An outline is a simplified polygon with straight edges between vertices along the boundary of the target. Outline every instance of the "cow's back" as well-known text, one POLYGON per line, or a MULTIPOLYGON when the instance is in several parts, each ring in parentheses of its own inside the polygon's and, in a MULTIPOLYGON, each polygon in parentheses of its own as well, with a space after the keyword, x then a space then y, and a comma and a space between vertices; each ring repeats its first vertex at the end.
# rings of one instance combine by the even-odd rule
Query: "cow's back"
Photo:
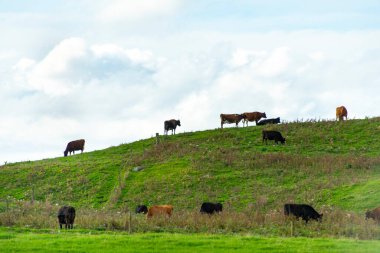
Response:
POLYGON ((300 216, 303 220, 308 221, 309 219, 313 219, 318 220, 322 218, 322 215, 317 212, 312 206, 305 204, 285 204, 284 207, 284 214, 287 215, 293 215, 298 218, 300 218, 300 216))
POLYGON ((169 216, 169 218, 172 214, 173 210, 173 206, 171 205, 155 205, 157 206, 152 206, 148 209, 147 216, 147 217, 151 217, 157 215, 161 215, 165 214, 169 216))
POLYGON ((380 207, 378 207, 374 209, 370 211, 369 210, 366 214, 366 218, 368 218, 366 219, 371 218, 375 220, 380 222, 380 207))

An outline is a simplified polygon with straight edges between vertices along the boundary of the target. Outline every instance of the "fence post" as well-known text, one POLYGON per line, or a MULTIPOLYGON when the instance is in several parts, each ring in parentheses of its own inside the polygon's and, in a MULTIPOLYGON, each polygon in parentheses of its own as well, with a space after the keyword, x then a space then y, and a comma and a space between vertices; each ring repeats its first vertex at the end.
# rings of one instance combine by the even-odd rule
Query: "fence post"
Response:
POLYGON ((292 238, 294 233, 293 229, 294 231, 293 220, 291 220, 290 227, 291 228, 290 231, 290 235, 292 238))
POLYGON ((34 204, 35 196, 35 187, 33 182, 32 185, 32 190, 31 203, 34 204))
POLYGON ((9 210, 9 196, 7 196, 6 201, 6 212, 10 211, 9 210))
POLYGON ((160 140, 159 137, 159 133, 156 133, 156 145, 159 144, 160 140))
POLYGON ((129 227, 128 225, 129 229, 128 230, 129 234, 131 234, 132 228, 132 218, 131 211, 129 211, 129 227))

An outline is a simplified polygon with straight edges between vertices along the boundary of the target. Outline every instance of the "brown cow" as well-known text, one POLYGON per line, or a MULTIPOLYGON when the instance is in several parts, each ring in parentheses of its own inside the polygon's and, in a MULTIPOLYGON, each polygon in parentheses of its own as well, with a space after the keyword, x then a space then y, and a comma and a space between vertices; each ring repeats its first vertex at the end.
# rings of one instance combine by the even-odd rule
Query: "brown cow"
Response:
POLYGON ((267 118, 265 112, 264 113, 258 112, 247 112, 243 113, 243 115, 244 119, 243 120, 243 127, 246 122, 247 127, 249 121, 251 122, 255 121, 257 126, 258 121, 262 118, 267 118))
POLYGON ((378 222, 380 222, 380 207, 378 207, 376 208, 371 211, 367 211, 366 214, 366 219, 372 218, 373 219, 377 221, 378 222))
POLYGON ((339 106, 341 107, 337 107, 336 110, 336 119, 339 119, 339 121, 343 121, 345 116, 347 121, 347 109, 343 106, 339 106))
POLYGON ((166 214, 169 218, 172 214, 173 210, 173 206, 171 205, 154 205, 156 206, 152 206, 148 209, 147 218, 149 218, 153 216, 162 215, 166 214))
POLYGON ((72 151, 75 154, 76 149, 77 150, 81 150, 82 154, 83 153, 85 142, 85 140, 83 139, 78 140, 72 141, 68 143, 65 152, 64 150, 64 154, 65 158, 70 152, 70 156, 72 151))
POLYGON ((242 114, 220 114, 221 124, 221 128, 223 128, 223 124, 228 123, 235 123, 236 125, 236 127, 238 127, 238 123, 244 118, 242 114))

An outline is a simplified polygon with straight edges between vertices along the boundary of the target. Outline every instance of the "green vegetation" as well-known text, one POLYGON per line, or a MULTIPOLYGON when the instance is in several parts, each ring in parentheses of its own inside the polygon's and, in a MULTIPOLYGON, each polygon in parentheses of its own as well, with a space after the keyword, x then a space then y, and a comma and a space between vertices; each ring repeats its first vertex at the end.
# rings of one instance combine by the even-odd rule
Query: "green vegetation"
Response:
MULTIPOLYGON (((156 145, 153 138, 74 156, 37 161, 8 164, 0 167, 0 198, 47 201, 60 204, 71 204, 78 207, 95 208, 119 208, 132 207, 141 203, 151 204, 170 203, 174 205, 176 210, 196 210, 202 201, 221 201, 232 210, 241 210, 250 205, 264 210, 281 209, 284 202, 292 201, 309 203, 319 208, 327 205, 360 212, 378 205, 380 186, 380 142, 378 137, 380 132, 380 118, 339 122, 326 121, 314 122, 299 122, 263 127, 229 128, 179 134, 174 136, 162 137, 160 145, 156 145), (261 131, 265 128, 280 130, 287 139, 287 145, 262 145, 261 131), (135 173, 131 170, 137 166, 143 166, 144 170, 135 173)), ((4 206, 4 200, 0 205, 0 211, 4 206)))
POLYGON ((95 232, 91 231, 59 232, 50 230, 26 231, 18 231, 6 229, 0 229, 0 247, 3 252, 112 252, 213 252, 221 253, 226 252, 319 252, 378 252, 380 245, 380 241, 361 241, 350 239, 332 239, 322 238, 318 239, 302 238, 268 238, 245 235, 218 235, 196 234, 195 235, 183 234, 153 233, 128 235, 123 233, 115 233, 95 232))
POLYGON ((153 138, 74 156, 8 164, 0 166, 0 248, 5 252, 39 251, 60 252, 70 251, 79 252, 120 252, 211 252, 250 252, 254 251, 313 252, 377 252, 380 247, 379 241, 363 241, 367 239, 380 239, 380 226, 373 220, 365 221, 364 216, 365 211, 380 205, 380 118, 339 122, 294 122, 274 126, 218 129, 162 137, 159 145, 153 138), (324 214, 322 223, 316 222, 305 223, 284 217, 282 208, 285 202, 309 203, 324 214), (156 204, 173 204, 175 214, 169 219, 161 217, 150 220, 141 215, 132 215, 130 225, 127 211, 142 203, 149 205, 156 204), (74 231, 56 232, 57 222, 56 214, 58 207, 68 203, 78 208, 74 231), (260 132, 264 129, 280 130, 287 140, 287 145, 263 145, 260 132), (223 214, 210 217, 198 214, 202 201, 219 201, 224 203, 223 214), (145 168, 137 173, 132 170, 138 166, 145 168), (132 235, 125 234, 131 225, 132 235))

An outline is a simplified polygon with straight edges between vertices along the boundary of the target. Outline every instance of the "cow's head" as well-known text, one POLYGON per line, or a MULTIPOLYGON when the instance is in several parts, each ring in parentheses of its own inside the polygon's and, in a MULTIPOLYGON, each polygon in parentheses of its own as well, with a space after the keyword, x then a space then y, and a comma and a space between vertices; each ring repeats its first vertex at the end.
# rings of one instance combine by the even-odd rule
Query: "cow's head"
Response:
POLYGON ((265 118, 267 118, 265 111, 263 114, 262 112, 262 117, 265 118))
POLYGON ((366 215, 366 219, 372 218, 372 212, 368 210, 367 209, 366 215))
POLYGON ((64 156, 67 157, 68 153, 68 150, 65 150, 64 152, 64 156))
POLYGON ((178 126, 181 126, 180 120, 177 120, 176 123, 178 126))
POLYGON ((322 222, 323 212, 322 215, 321 213, 317 219, 319 222, 322 222))

